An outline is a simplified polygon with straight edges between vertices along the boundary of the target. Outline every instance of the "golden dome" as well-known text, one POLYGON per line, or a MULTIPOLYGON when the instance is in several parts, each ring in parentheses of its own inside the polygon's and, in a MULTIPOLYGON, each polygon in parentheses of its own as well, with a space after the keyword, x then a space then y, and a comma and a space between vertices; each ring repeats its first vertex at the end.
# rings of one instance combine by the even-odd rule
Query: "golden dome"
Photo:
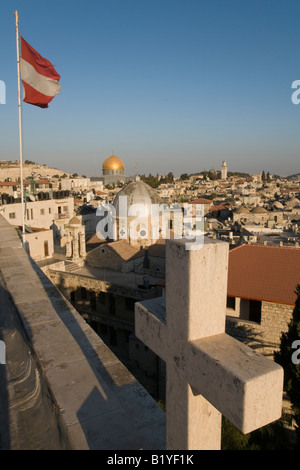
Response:
POLYGON ((102 168, 104 170, 124 170, 125 168, 123 163, 122 160, 113 154, 111 156, 106 159, 103 163, 102 168))

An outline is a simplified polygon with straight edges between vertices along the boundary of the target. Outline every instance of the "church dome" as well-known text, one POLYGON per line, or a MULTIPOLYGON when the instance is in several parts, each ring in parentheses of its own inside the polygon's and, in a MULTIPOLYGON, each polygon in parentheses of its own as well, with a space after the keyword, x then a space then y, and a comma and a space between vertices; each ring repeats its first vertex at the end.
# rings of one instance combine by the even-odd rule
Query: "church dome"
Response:
POLYGON ((141 181, 136 182, 132 182, 128 184, 121 190, 117 194, 113 203, 118 215, 119 205, 119 200, 120 196, 127 196, 127 207, 131 206, 134 204, 143 204, 149 207, 153 204, 162 204, 162 200, 156 191, 151 186, 141 181))
POLYGON ((240 206, 239 208, 235 210, 235 212, 236 214, 249 213, 249 210, 244 206, 240 206))
POLYGON ((258 214, 261 213, 267 213, 268 211, 264 208, 260 206, 253 207, 255 208, 250 212, 258 214))
POLYGON ((72 218, 71 218, 68 225, 73 225, 71 226, 77 225, 81 225, 81 222, 79 218, 75 216, 72 218))
POLYGON ((102 170, 124 170, 125 168, 123 163, 122 160, 113 154, 111 156, 106 159, 103 163, 102 168, 102 170))

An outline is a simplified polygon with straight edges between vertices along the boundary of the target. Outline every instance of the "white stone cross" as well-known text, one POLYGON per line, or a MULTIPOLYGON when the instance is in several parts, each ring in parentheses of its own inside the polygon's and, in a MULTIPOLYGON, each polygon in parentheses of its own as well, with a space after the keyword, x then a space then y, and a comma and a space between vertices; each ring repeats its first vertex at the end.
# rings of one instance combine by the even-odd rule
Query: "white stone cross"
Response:
POLYGON ((280 418, 282 409, 283 369, 273 361, 256 353, 250 348, 225 333, 228 260, 228 243, 215 240, 207 240, 199 250, 186 250, 186 240, 166 240, 166 289, 165 308, 163 297, 136 303, 135 310, 135 333, 140 340, 166 362, 167 377, 166 396, 167 450, 218 450, 221 446, 221 420, 222 414, 245 434, 280 418))

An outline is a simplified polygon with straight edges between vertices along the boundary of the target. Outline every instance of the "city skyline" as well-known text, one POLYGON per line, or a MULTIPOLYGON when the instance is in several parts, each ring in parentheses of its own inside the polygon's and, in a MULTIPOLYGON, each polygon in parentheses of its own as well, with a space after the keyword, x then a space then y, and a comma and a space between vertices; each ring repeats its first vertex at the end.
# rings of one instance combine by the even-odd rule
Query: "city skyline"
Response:
POLYGON ((14 9, 18 9, 20 20, 20 32, 26 41, 53 64, 61 76, 61 92, 46 111, 22 102, 23 126, 23 158, 69 172, 91 176, 100 175, 103 161, 113 152, 124 161, 127 175, 135 174, 137 164, 139 173, 164 174, 171 171, 176 175, 220 168, 223 160, 227 162, 228 170, 255 173, 262 171, 283 175, 299 173, 299 147, 300 107, 292 103, 292 83, 300 77, 295 48, 299 40, 297 21, 300 6, 291 2, 267 1, 244 4, 234 0, 225 5, 222 1, 146 1, 72 2, 72 6, 54 0, 51 10, 34 0, 19 1, 17 6, 10 1, 0 7, 1 57, 0 80, 6 84, 6 104, 0 104, 1 128, 1 144, 0 160, 15 160, 19 159, 18 144, 17 78, 14 9))

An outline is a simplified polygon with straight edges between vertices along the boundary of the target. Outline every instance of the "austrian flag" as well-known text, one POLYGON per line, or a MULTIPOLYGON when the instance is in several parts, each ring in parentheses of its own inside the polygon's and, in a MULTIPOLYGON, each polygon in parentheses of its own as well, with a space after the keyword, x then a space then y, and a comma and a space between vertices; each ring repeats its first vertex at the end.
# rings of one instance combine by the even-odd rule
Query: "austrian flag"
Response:
POLYGON ((60 80, 60 76, 56 71, 53 66, 48 60, 44 58, 21 37, 21 48, 20 69, 23 88, 23 101, 30 104, 43 108, 47 108, 50 102, 60 91, 61 87, 58 81, 60 80))

